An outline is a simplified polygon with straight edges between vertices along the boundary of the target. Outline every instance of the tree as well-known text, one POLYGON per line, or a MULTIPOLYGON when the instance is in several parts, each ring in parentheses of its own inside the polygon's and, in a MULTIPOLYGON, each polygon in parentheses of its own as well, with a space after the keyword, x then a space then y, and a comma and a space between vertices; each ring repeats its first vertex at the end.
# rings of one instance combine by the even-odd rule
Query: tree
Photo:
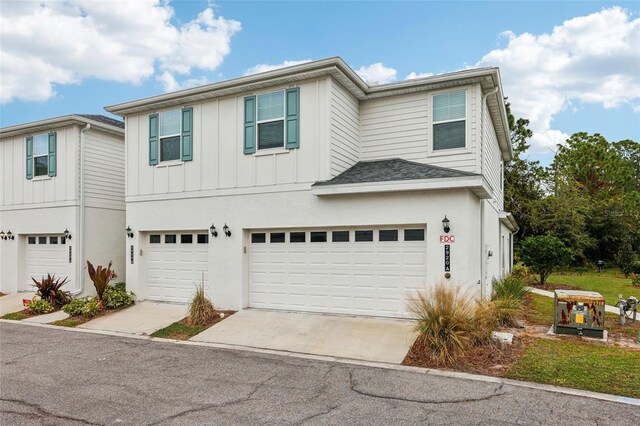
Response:
POLYGON ((545 236, 534 236, 528 237, 521 243, 520 254, 522 261, 540 276, 540 284, 543 285, 550 274, 557 268, 569 265, 573 258, 573 252, 559 239, 553 236, 543 235, 545 236))

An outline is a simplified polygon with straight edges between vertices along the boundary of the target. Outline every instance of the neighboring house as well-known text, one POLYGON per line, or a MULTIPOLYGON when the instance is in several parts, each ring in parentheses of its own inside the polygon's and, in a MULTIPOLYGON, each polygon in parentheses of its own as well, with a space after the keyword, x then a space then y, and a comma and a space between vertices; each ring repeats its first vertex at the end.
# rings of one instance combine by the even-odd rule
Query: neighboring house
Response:
POLYGON ((31 277, 39 279, 48 273, 70 278, 64 288, 78 295, 95 291, 86 271, 86 260, 105 265, 112 260, 120 279, 124 279, 125 208, 124 199, 124 123, 101 115, 67 115, 59 117, 0 129, 0 273, 0 291, 7 293, 32 289, 31 277))
POLYGON ((503 211, 503 162, 511 159, 512 153, 499 73, 497 68, 477 69, 382 85, 367 85, 341 58, 331 58, 107 107, 108 111, 126 118, 127 225, 134 231, 127 248, 127 285, 142 299, 187 303, 202 277, 216 306, 234 309, 247 307, 382 316, 404 316, 407 296, 440 280, 470 288, 475 295, 491 293, 491 281, 512 269, 512 234, 517 228, 510 215, 503 211), (456 242, 440 243, 445 215, 456 242), (445 267, 445 249, 451 262, 445 267))

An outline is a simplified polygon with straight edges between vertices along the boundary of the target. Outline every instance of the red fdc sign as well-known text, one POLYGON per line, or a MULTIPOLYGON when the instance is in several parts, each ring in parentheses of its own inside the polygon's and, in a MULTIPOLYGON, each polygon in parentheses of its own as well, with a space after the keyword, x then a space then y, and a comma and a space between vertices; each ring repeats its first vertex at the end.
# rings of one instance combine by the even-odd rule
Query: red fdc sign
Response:
POLYGON ((455 236, 453 235, 440 235, 440 242, 449 244, 450 243, 454 243, 455 241, 455 236))

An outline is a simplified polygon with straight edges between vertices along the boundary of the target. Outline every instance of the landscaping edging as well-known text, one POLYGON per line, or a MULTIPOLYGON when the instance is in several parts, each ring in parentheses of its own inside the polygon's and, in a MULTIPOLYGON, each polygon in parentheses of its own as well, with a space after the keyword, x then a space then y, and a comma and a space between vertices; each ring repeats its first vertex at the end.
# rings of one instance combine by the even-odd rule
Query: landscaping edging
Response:
POLYGON ((117 337, 145 340, 162 343, 189 345, 229 350, 239 350, 248 352, 284 356, 353 365, 358 365, 382 369, 402 371, 445 377, 479 381, 487 383, 495 383, 540 390, 574 396, 591 398, 604 401, 620 403, 640 407, 640 399, 626 397, 601 393, 530 382, 525 382, 509 379, 443 370, 399 365, 393 364, 308 354, 292 352, 213 343, 177 340, 162 338, 156 338, 145 335, 135 335, 124 333, 86 329, 64 327, 45 324, 29 323, 21 321, 4 320, 0 319, 0 323, 18 324, 19 325, 48 328, 62 331, 88 333, 117 337))

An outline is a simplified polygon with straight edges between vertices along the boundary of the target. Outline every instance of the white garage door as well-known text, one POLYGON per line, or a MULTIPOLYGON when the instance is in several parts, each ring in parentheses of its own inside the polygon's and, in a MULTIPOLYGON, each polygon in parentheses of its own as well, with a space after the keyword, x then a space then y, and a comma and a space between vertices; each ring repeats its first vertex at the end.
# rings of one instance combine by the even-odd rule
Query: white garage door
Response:
POLYGON ((257 231, 251 233, 249 303, 250 307, 277 309, 397 317, 406 313, 406 295, 424 287, 427 274, 425 226, 408 228, 388 226, 384 228, 315 230, 311 231, 290 230, 286 231, 257 231))
MULTIPOLYGON (((33 235, 27 237, 27 242, 25 252, 25 265, 26 273, 23 289, 34 290, 32 277, 38 280, 49 274, 64 278, 70 275, 69 249, 64 236, 56 235, 41 236, 33 235)), ((66 284, 63 289, 70 290, 73 284, 66 284)))
POLYGON ((162 301, 185 303, 189 302, 195 290, 196 283, 200 283, 204 272, 205 286, 208 281, 208 234, 204 231, 197 233, 188 230, 187 232, 151 233, 147 235, 146 266, 146 280, 148 292, 148 299, 162 301))

